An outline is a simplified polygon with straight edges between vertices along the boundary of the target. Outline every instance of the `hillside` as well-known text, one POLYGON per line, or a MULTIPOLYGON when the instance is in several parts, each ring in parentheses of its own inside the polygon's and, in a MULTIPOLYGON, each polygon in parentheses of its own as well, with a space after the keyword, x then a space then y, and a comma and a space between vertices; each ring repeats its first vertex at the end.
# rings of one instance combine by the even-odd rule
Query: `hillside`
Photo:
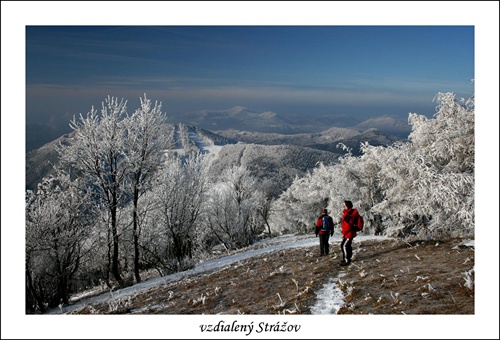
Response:
POLYGON ((343 128, 332 128, 325 130, 312 133, 286 134, 272 133, 268 133, 252 131, 245 131, 233 129, 215 131, 221 136, 242 142, 269 145, 284 145, 282 144, 301 146, 307 146, 317 144, 322 144, 336 142, 344 140, 360 134, 359 132, 353 129, 343 128))
POLYGON ((390 145, 397 141, 404 139, 403 138, 388 134, 376 128, 370 128, 359 131, 353 128, 344 128, 334 127, 326 130, 312 133, 289 134, 269 133, 250 131, 244 131, 232 129, 221 131, 217 131, 217 134, 225 137, 229 139, 247 143, 252 143, 266 145, 291 145, 310 148, 318 150, 331 152, 339 155, 346 154, 343 150, 337 147, 340 142, 352 148, 354 156, 360 154, 359 148, 361 142, 369 142, 372 146, 385 145, 390 145))
MULTIPOLYGON (((160 281, 156 284, 121 296, 118 291, 99 302, 84 302, 77 308, 66 313, 73 314, 221 314, 228 315, 251 314, 317 314, 314 307, 328 296, 323 295, 324 288, 333 283, 342 290, 342 304, 338 310, 322 311, 327 314, 449 314, 474 314, 474 248, 467 241, 455 239, 443 242, 429 241, 406 242, 394 239, 374 239, 358 237, 353 244, 354 253, 353 262, 349 267, 338 267, 340 251, 338 234, 333 237, 330 256, 319 257, 315 236, 305 236, 310 242, 301 247, 288 248, 284 245, 270 252, 266 252, 205 271, 184 274, 177 279, 160 281)), ((267 245, 263 242, 241 251, 249 253, 267 245)))
POLYGON ((268 183, 268 193, 276 197, 289 187, 293 180, 297 176, 302 176, 307 172, 317 166, 318 162, 322 162, 325 164, 332 164, 338 159, 339 155, 334 153, 309 148, 290 145, 266 145, 238 143, 239 144, 226 145, 221 149, 212 164, 212 170, 214 174, 221 173, 223 169, 233 166, 238 166, 242 165, 248 169, 253 175, 262 181, 268 183))
POLYGON ((59 157, 56 148, 59 144, 59 143, 66 144, 71 135, 72 134, 66 134, 53 141, 48 143, 37 149, 31 151, 26 154, 26 169, 25 178, 26 182, 25 184, 26 190, 34 190, 43 177, 47 176, 53 173, 53 166, 59 162, 59 157))

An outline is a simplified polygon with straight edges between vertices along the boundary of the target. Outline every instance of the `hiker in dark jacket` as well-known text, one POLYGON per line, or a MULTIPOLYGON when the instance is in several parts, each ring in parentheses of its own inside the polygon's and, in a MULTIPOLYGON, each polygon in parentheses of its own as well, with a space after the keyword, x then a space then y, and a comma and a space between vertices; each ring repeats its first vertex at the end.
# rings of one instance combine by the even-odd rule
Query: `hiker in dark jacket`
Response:
POLYGON ((315 231, 317 237, 319 234, 320 244, 320 256, 327 255, 329 254, 329 237, 332 236, 334 231, 333 228, 334 225, 332 217, 328 215, 327 209, 322 209, 322 215, 317 219, 315 231))
POLYGON ((353 205, 351 201, 345 200, 345 208, 343 211, 343 215, 341 219, 342 238, 341 247, 343 258, 342 262, 339 264, 342 266, 346 266, 351 263, 352 255, 352 242, 357 233, 351 229, 354 221, 354 216, 359 216, 357 209, 353 209, 353 205))

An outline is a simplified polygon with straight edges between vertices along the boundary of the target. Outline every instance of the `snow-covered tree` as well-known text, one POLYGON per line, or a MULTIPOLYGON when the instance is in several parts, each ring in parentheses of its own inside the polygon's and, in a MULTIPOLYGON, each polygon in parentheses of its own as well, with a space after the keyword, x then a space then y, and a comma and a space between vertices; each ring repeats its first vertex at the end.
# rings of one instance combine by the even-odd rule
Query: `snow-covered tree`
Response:
POLYGON ((265 204, 266 198, 262 191, 258 189, 258 182, 244 166, 234 166, 225 170, 221 175, 219 180, 210 190, 206 206, 206 222, 213 236, 228 249, 232 249, 248 245, 254 242, 255 236, 261 233, 264 229, 265 223, 262 218, 262 211, 258 209, 265 204))
POLYGON ((155 102, 153 107, 151 101, 144 94, 144 98, 140 98, 141 105, 127 121, 126 127, 127 129, 124 141, 125 160, 130 168, 129 171, 129 182, 132 199, 133 209, 133 229, 132 227, 134 250, 134 274, 136 282, 141 282, 139 267, 140 249, 139 245, 140 229, 140 221, 139 200, 142 195, 151 189, 161 163, 166 148, 171 145, 169 127, 166 123, 166 117, 161 111, 162 104, 155 102))
POLYGON ((78 121, 75 117, 70 124, 75 133, 73 138, 69 140, 69 145, 62 145, 59 149, 61 160, 72 165, 94 190, 96 201, 102 202, 109 212, 111 236, 110 244, 112 248, 112 263, 111 272, 120 285, 124 283, 120 272, 119 261, 119 238, 120 234, 118 216, 119 208, 125 204, 127 198, 124 189, 124 183, 130 171, 130 166, 125 157, 125 141, 127 137, 126 121, 124 121, 126 114, 126 101, 109 96, 102 104, 101 115, 92 107, 85 117, 81 114, 78 121))
POLYGON ((436 99, 438 104, 436 112, 433 119, 429 119, 425 116, 412 113, 409 116, 409 121, 412 126, 412 131, 409 137, 413 145, 435 168, 441 172, 454 173, 474 173, 475 142, 475 101, 474 96, 468 99, 457 102, 453 93, 438 93, 436 99))
POLYGON ((143 230, 142 245, 146 262, 170 271, 177 271, 191 265, 191 259, 199 241, 199 236, 202 232, 200 220, 202 205, 204 201, 208 183, 207 168, 209 163, 201 154, 193 155, 184 159, 174 156, 169 156, 158 175, 153 192, 145 200, 144 204, 153 204, 155 208, 154 214, 150 214, 143 230))
POLYGON ((70 179, 69 175, 59 170, 55 175, 44 179, 39 185, 36 192, 30 191, 26 193, 26 306, 27 312, 44 311, 46 307, 54 307, 61 303, 68 303, 74 279, 81 265, 84 256, 83 245, 91 231, 94 219, 94 210, 89 193, 78 179, 70 179))
POLYGON ((474 229, 474 108, 473 98, 461 104, 455 101, 455 96, 451 93, 437 94, 438 106, 433 119, 411 113, 408 118, 414 129, 409 137, 410 143, 403 144, 383 149, 367 147, 365 151, 366 158, 377 160, 380 168, 379 185, 384 194, 382 200, 372 206, 372 211, 384 215, 387 235, 417 235, 422 238, 434 238, 444 236, 472 236, 474 229))
POLYGON ((296 177, 291 186, 272 204, 271 223, 272 230, 279 233, 296 232, 311 232, 315 229, 311 228, 319 211, 327 206, 330 199, 328 187, 331 180, 331 176, 330 167, 326 167, 320 163, 319 166, 309 173, 302 177, 296 177))

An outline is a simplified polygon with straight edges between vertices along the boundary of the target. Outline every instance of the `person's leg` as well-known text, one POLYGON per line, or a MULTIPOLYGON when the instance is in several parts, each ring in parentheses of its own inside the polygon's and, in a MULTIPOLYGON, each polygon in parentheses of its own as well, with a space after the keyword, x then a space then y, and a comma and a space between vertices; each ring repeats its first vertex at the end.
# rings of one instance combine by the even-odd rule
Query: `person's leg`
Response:
POLYGON ((349 264, 351 262, 352 256, 352 243, 353 239, 352 238, 348 238, 345 245, 346 251, 346 260, 349 264))
POLYGON ((320 256, 323 255, 324 255, 324 242, 323 235, 321 234, 319 234, 320 248, 320 256))
POLYGON ((342 262, 345 262, 346 260, 346 253, 345 244, 347 240, 348 239, 343 238, 340 246, 341 247, 342 255, 342 262))
POLYGON ((324 243, 325 247, 324 246, 325 255, 329 255, 329 234, 325 234, 325 239, 324 243))

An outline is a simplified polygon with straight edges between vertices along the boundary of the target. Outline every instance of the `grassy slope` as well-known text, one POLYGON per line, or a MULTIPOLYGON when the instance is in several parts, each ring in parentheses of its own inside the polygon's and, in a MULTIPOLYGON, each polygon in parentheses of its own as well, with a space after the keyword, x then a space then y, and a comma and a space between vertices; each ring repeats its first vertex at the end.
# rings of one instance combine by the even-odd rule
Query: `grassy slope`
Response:
POLYGON ((163 285, 138 293, 130 298, 86 306, 71 314, 202 314, 311 314, 310 308, 316 303, 318 291, 332 278, 337 280, 341 271, 345 275, 337 282, 343 291, 346 302, 337 314, 474 314, 474 290, 466 287, 465 273, 474 268, 474 249, 455 247, 461 240, 450 240, 446 242, 420 242, 407 243, 402 241, 391 240, 387 241, 366 241, 353 244, 354 260, 350 267, 338 267, 340 252, 338 244, 333 242, 330 256, 318 257, 319 247, 313 247, 281 250, 246 260, 214 272, 192 276, 181 281, 163 285))

